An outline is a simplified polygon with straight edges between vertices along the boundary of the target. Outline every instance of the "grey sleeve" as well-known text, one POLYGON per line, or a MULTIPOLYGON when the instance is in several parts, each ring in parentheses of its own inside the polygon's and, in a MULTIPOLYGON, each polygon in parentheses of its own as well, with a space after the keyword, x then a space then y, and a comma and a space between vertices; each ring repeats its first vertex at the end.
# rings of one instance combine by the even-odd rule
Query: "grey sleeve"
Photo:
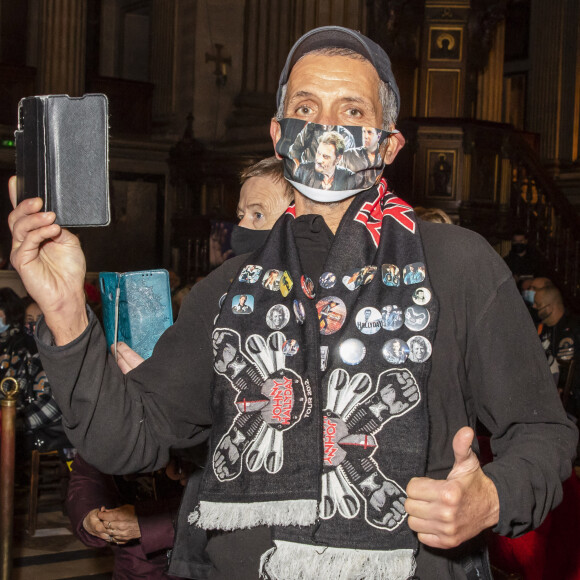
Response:
POLYGON ((199 444, 208 437, 211 422, 210 399, 212 368, 211 330, 213 319, 219 311, 218 298, 230 285, 226 270, 217 271, 195 286, 184 301, 177 321, 161 337, 151 357, 126 375, 122 374, 108 349, 102 328, 91 313, 89 326, 81 336, 64 347, 52 346, 49 329, 42 323, 39 328, 37 341, 43 364, 52 386, 55 397, 63 413, 63 424, 71 441, 86 460, 105 473, 129 473, 159 469, 168 462, 170 447, 185 448, 199 444))
POLYGON ((546 516, 562 499, 561 483, 570 475, 575 454, 578 434, 576 427, 565 415, 533 324, 512 280, 508 278, 490 295, 476 322, 474 331, 468 338, 466 369, 471 392, 474 398, 479 419, 491 432, 491 444, 494 460, 483 469, 496 485, 500 501, 500 519, 494 530, 503 535, 518 536, 540 525, 546 516))

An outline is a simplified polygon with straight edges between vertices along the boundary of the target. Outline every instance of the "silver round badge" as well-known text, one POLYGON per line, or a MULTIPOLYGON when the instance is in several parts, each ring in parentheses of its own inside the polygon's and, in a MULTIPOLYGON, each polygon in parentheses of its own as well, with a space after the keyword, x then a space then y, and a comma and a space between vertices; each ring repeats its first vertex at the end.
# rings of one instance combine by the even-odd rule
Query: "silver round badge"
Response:
POLYGON ((431 291, 425 287, 421 287, 416 289, 413 293, 412 298, 415 304, 422 306, 428 303, 431 299, 431 291))
POLYGON ((364 307, 357 314, 355 322, 356 322, 356 326, 361 333, 369 335, 377 333, 382 327, 382 319, 380 311, 373 307, 364 307))
POLYGON ((409 354, 409 347, 406 342, 400 339, 391 339, 385 343, 382 349, 382 354, 386 361, 392 364, 401 364, 405 362, 409 354))
POLYGON ((418 335, 412 337, 408 340, 409 352, 409 359, 414 362, 419 363, 423 363, 431 356, 432 350, 431 343, 425 337, 418 335))
POLYGON ((321 275, 319 281, 321 288, 329 289, 334 287, 337 279, 335 274, 331 272, 326 272, 321 275))
POLYGON ((403 324, 403 312, 400 306, 394 305, 387 305, 381 309, 382 325, 383 328, 388 331, 393 331, 399 329, 403 324))
POLYGON ((413 331, 421 331, 428 326, 430 318, 429 311, 423 306, 414 305, 409 307, 405 311, 405 326, 413 331))
POLYGON ((352 338, 344 341, 339 348, 339 353, 340 357, 345 364, 352 365, 357 365, 363 360, 366 354, 366 348, 363 343, 363 342, 356 338, 352 338))
POLYGON ((274 330, 279 330, 286 326, 290 319, 290 312, 286 306, 282 304, 278 304, 271 307, 268 312, 266 316, 266 321, 269 327, 274 330))
POLYGON ((305 319, 305 309, 303 303, 300 301, 295 299, 293 302, 293 308, 297 323, 301 325, 302 325, 305 319))

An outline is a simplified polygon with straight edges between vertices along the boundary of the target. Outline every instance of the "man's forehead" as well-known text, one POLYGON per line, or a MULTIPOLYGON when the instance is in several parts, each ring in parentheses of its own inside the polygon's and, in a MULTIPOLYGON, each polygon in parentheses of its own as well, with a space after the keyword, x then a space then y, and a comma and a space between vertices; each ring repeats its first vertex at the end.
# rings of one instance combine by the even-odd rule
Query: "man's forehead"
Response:
POLYGON ((338 55, 330 55, 322 53, 312 52, 303 56, 295 65, 291 71, 288 78, 288 83, 292 88, 294 94, 299 96, 308 92, 308 87, 304 86, 304 82, 309 80, 310 76, 317 78, 322 67, 324 72, 330 79, 341 80, 347 80, 352 76, 353 68, 357 76, 368 78, 370 77, 378 83, 380 80, 379 76, 375 68, 370 61, 362 57, 357 57, 338 55))
POLYGON ((305 55, 318 51, 323 51, 337 54, 346 52, 354 53, 367 59, 379 78, 388 84, 394 93, 398 110, 400 103, 399 91, 392 70, 390 60, 384 50, 374 42, 359 32, 338 26, 326 26, 311 30, 298 39, 290 50, 280 77, 277 95, 277 106, 280 106, 282 99, 282 87, 287 83, 291 72, 298 61, 305 55))
POLYGON ((277 181, 267 176, 254 176, 247 179, 245 183, 242 185, 238 207, 245 207, 249 208, 254 206, 263 207, 265 202, 270 201, 274 201, 284 197, 286 183, 281 179, 277 181))

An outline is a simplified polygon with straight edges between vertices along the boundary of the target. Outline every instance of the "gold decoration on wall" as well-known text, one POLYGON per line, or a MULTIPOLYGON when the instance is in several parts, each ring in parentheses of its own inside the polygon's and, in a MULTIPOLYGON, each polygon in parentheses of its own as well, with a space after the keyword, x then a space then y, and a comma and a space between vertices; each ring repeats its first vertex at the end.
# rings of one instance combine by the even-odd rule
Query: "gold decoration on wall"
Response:
POLYGON ((429 48, 428 59, 432 61, 461 61, 462 56, 463 27, 431 27, 429 31, 429 48))

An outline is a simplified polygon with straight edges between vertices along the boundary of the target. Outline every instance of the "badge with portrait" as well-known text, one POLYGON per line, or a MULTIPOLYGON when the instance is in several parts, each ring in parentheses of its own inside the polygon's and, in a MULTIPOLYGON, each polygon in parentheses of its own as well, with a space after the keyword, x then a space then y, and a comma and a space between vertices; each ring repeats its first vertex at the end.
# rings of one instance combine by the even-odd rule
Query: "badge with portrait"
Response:
POLYGON ((102 301, 103 324, 109 349, 113 344, 115 356, 117 342, 124 342, 142 357, 147 358, 151 356, 154 347, 160 336, 173 323, 169 275, 164 269, 120 273, 112 272, 100 272, 99 283, 102 301))

